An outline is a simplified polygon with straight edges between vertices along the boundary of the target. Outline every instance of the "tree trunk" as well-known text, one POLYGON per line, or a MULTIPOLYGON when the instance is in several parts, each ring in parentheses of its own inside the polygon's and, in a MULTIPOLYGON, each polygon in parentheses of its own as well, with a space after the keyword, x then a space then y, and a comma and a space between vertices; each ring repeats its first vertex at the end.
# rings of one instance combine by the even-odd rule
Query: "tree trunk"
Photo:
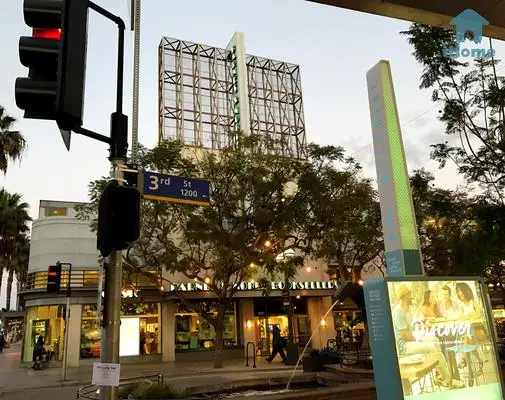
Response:
POLYGON ((13 283, 14 271, 12 268, 9 271, 8 279, 7 283, 6 300, 6 310, 9 311, 10 311, 11 301, 12 287, 13 283))
POLYGON ((214 368, 223 368, 223 357, 224 345, 223 338, 225 310, 226 308, 225 304, 220 304, 219 302, 218 306, 218 310, 215 322, 215 327, 214 325, 216 335, 215 342, 215 349, 214 368))
MULTIPOLYGON (((0 266, 0 295, 2 291, 3 276, 4 272, 4 268, 1 264, 0 266)), ((1 310, 1 306, 0 308, 1 310)))

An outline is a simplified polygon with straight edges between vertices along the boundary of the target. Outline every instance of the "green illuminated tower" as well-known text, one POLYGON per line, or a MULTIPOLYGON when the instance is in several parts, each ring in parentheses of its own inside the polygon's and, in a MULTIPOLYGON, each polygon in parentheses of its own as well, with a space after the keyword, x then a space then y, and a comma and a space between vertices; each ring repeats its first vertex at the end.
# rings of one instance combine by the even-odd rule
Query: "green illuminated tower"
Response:
POLYGON ((417 229, 401 132, 389 61, 382 60, 367 72, 367 80, 377 176, 379 190, 387 269, 389 276, 418 275, 424 274, 417 229))

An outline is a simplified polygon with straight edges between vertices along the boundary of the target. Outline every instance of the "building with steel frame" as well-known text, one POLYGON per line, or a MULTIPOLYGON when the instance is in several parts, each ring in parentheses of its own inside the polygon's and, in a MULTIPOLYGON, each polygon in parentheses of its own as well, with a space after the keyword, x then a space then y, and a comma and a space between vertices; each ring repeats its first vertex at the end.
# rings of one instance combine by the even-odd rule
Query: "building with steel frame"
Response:
POLYGON ((229 133, 238 130, 248 134, 266 134, 275 140, 274 153, 284 156, 305 159, 304 149, 306 142, 301 83, 299 66, 289 63, 246 54, 243 33, 237 32, 225 49, 164 37, 159 44, 159 141, 170 139, 179 139, 186 145, 216 150, 225 147, 229 142, 229 133))

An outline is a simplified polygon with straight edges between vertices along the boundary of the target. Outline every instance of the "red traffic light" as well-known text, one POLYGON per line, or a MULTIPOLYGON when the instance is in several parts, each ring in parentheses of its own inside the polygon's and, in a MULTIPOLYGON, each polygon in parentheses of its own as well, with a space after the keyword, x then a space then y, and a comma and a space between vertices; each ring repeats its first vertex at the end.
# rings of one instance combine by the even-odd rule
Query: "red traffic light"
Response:
POLYGON ((61 39, 61 35, 62 31, 60 28, 51 29, 41 28, 33 28, 33 31, 32 36, 38 38, 52 39, 59 40, 61 39))

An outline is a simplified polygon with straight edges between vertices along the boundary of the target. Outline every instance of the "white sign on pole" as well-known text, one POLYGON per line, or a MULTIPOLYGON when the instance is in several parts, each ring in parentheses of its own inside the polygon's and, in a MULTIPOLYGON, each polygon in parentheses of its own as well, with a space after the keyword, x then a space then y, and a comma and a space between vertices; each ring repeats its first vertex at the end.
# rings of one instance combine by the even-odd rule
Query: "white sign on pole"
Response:
POLYGON ((120 378, 120 364, 95 362, 93 365, 92 383, 93 385, 102 386, 118 387, 120 378))

